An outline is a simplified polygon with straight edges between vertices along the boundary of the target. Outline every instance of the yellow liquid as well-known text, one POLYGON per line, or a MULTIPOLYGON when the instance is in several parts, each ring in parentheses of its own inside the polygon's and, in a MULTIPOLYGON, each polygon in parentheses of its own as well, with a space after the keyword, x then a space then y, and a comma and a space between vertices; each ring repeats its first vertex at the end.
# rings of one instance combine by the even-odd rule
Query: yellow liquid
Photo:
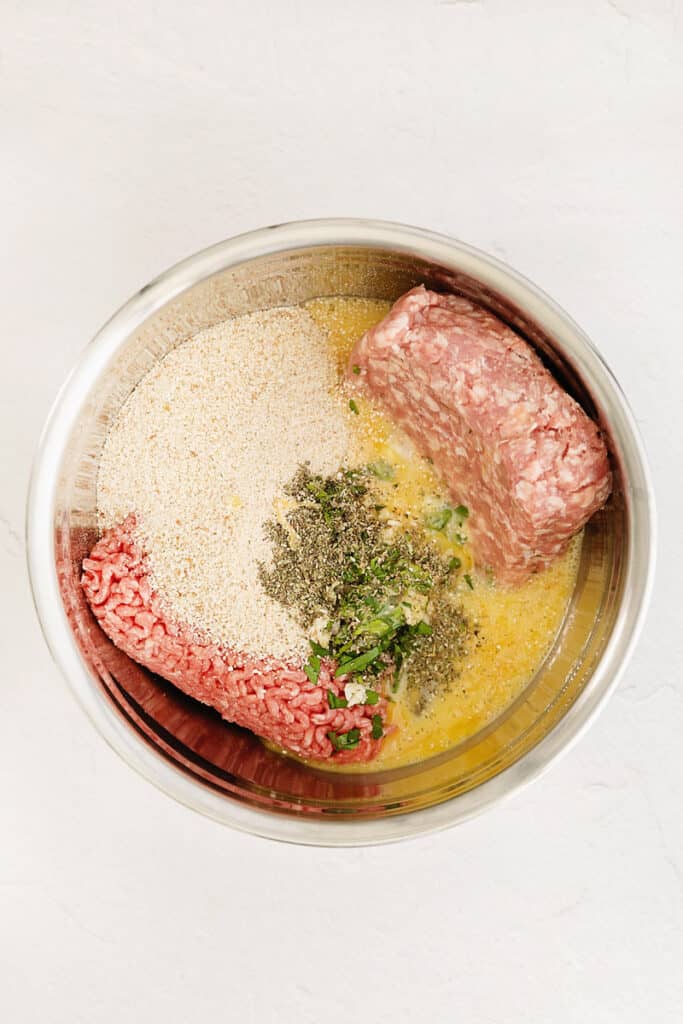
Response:
MULTIPOLYGON (((444 556, 457 555, 463 566, 458 585, 458 597, 468 621, 478 629, 478 640, 471 643, 450 690, 434 698, 422 715, 415 715, 399 691, 390 707, 390 723, 397 728, 387 736, 371 769, 395 768, 434 756, 474 734, 501 713, 522 693, 540 667, 559 630, 573 592, 580 553, 581 537, 576 538, 566 553, 545 570, 515 589, 499 588, 475 570, 468 544, 460 545, 439 532, 433 538, 444 556), (469 573, 475 589, 468 587, 463 574, 469 573)), ((361 464, 385 461, 395 469, 391 481, 378 481, 383 503, 400 524, 422 523, 428 503, 447 503, 451 500, 429 462, 418 455, 406 436, 364 398, 354 395, 359 414, 349 413, 354 432, 354 449, 350 462, 361 464)), ((352 346, 363 333, 387 314, 390 304, 382 301, 347 297, 333 297, 309 301, 304 307, 327 333, 338 367, 343 400, 349 402, 342 379, 352 346)), ((345 771, 368 771, 367 765, 346 765, 334 769, 345 771)))

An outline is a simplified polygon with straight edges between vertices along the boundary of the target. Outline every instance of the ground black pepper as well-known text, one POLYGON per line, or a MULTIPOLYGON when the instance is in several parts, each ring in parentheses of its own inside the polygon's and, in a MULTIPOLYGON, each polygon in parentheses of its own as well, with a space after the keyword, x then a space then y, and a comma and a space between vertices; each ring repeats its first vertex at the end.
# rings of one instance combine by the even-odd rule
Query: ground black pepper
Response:
POLYGON ((468 623, 453 598, 454 563, 443 559, 425 537, 404 531, 390 535, 377 513, 382 510, 372 483, 372 471, 343 469, 331 477, 316 476, 303 464, 284 491, 293 504, 283 518, 268 521, 265 528, 272 550, 272 564, 259 566, 259 579, 267 594, 288 608, 305 630, 314 633, 316 659, 322 649, 339 663, 337 674, 356 674, 361 678, 376 677, 386 690, 404 685, 413 710, 422 713, 436 693, 449 686, 456 675, 458 657, 464 654, 468 623))

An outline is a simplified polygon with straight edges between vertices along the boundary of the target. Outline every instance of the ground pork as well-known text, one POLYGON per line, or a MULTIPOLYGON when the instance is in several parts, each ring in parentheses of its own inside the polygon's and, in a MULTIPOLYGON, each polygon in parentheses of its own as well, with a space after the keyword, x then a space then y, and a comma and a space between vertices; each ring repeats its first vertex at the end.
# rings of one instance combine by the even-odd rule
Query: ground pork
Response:
POLYGON ((173 622, 165 612, 161 598, 153 590, 143 550, 133 536, 135 517, 129 516, 123 524, 105 532, 83 563, 82 587, 98 623, 113 643, 130 657, 171 682, 188 695, 216 709, 225 718, 298 755, 317 760, 333 758, 338 762, 371 760, 379 751, 382 740, 372 740, 372 717, 378 715, 385 721, 387 705, 383 698, 378 704, 331 709, 328 704, 328 690, 343 697, 344 678, 334 679, 334 662, 323 661, 317 686, 312 686, 301 666, 274 659, 259 659, 201 641, 181 624, 173 622), (360 743, 352 750, 336 751, 327 735, 330 731, 340 734, 352 729, 360 730, 360 743))
POLYGON ((456 503, 469 507, 467 528, 478 565, 492 569, 501 583, 517 584, 548 564, 606 501, 612 485, 606 448, 598 429, 573 398, 564 391, 525 341, 487 310, 460 296, 433 293, 420 285, 399 299, 385 319, 366 333, 356 344, 349 359, 349 379, 365 389, 412 438, 422 455, 430 457, 456 503))

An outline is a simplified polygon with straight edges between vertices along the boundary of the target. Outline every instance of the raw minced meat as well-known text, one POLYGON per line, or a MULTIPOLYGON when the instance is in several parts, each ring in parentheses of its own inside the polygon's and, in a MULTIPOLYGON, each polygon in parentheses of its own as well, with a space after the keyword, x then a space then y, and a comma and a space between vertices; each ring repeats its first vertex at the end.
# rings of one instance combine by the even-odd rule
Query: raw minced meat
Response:
POLYGON ((199 640, 190 630, 170 619, 158 594, 154 592, 143 550, 134 536, 134 519, 131 515, 124 523, 104 533, 83 563, 82 588, 100 626, 117 647, 133 659, 178 686, 186 694, 216 709, 223 717, 292 752, 313 760, 369 761, 378 753, 382 741, 372 739, 372 718, 378 715, 385 721, 387 702, 381 698, 375 706, 361 705, 330 709, 327 691, 343 697, 345 678, 334 679, 334 662, 323 661, 317 685, 312 686, 301 666, 273 658, 260 659, 199 640), (352 729, 359 729, 359 744, 352 749, 336 751, 327 733, 343 734, 352 729))
POLYGON ((500 582, 519 583, 555 558, 609 496, 612 482, 606 448, 598 429, 575 400, 564 391, 524 340, 488 311, 463 297, 433 293, 420 285, 399 299, 384 320, 367 332, 356 344, 349 359, 349 379, 361 385, 413 439, 421 453, 430 458, 456 501, 469 507, 468 530, 479 566, 493 569, 500 582))

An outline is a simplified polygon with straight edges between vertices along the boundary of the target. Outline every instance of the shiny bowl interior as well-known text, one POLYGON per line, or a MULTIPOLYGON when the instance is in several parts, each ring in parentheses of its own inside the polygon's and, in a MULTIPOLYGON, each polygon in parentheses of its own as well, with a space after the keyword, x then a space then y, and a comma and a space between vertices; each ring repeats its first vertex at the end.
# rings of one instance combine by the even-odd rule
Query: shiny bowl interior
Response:
POLYGON ((29 500, 28 535, 29 565, 37 609, 51 650, 82 705, 109 743, 154 783, 189 806, 233 826, 274 838, 329 845, 387 841, 449 825, 468 817, 536 775, 580 733, 613 686, 631 648, 643 612, 652 573, 653 532, 651 494, 645 463, 632 419, 615 380, 583 333, 548 297, 501 263, 450 239, 398 225, 358 221, 316 221, 275 227, 230 240, 188 259, 147 286, 112 318, 90 345, 59 396, 41 439, 29 500), (515 703, 477 735, 433 759, 405 768, 342 776, 310 768, 268 750, 256 737, 225 722, 116 650, 95 623, 79 587, 80 562, 96 539, 95 484, 99 456, 110 422, 139 380, 164 354, 199 330, 233 315, 333 294, 394 299, 419 281, 440 290, 454 290, 487 305, 529 340, 564 384, 600 423, 611 450, 615 483, 613 497, 587 527, 576 588, 567 617, 540 671, 515 703))

